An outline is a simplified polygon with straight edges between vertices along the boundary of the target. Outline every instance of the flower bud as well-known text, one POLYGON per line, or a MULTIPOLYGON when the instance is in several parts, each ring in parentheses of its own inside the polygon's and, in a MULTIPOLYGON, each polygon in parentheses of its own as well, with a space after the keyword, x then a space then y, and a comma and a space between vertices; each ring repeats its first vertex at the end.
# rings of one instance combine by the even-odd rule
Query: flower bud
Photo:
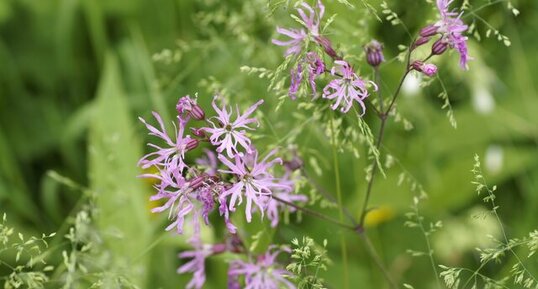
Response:
POLYGON ((412 68, 417 71, 422 73, 427 76, 430 77, 436 74, 437 72, 437 67, 433 64, 425 63, 421 61, 417 60, 418 61, 414 61, 411 65, 412 68))
POLYGON ((205 114, 202 108, 197 104, 193 104, 190 111, 189 112, 192 117, 197 120, 201 120, 205 119, 205 114))
POLYGON ((186 151, 189 151, 194 149, 199 145, 199 141, 196 139, 188 139, 185 146, 186 151))
POLYGON ((284 167, 290 171, 293 171, 298 170, 302 168, 304 164, 302 160, 299 157, 295 156, 289 161, 285 161, 284 163, 284 167))
POLYGON ((201 138, 205 138, 206 136, 205 131, 201 128, 191 128, 191 131, 193 135, 201 138))
POLYGON ((448 44, 442 39, 438 39, 432 46, 432 54, 435 55, 440 55, 446 51, 448 47, 448 44))
POLYGON ((340 59, 342 58, 338 56, 336 52, 332 47, 332 45, 329 39, 325 37, 321 36, 316 36, 315 38, 316 42, 322 46, 327 55, 336 60, 340 59))
POLYGON ((419 34, 423 37, 430 37, 436 34, 437 34, 439 27, 438 27, 434 25, 430 25, 422 29, 421 30, 419 34))
POLYGON ((374 67, 378 66, 384 61, 384 57, 382 52, 383 48, 383 45, 377 41, 376 40, 372 40, 371 42, 364 47, 366 53, 366 57, 367 63, 374 67))
POLYGON ((432 38, 430 37, 421 37, 417 39, 413 44, 411 48, 411 50, 413 50, 417 47, 422 45, 428 42, 432 38))
POLYGON ((216 244, 212 245, 212 253, 215 254, 223 253, 223 252, 227 251, 227 245, 222 243, 220 244, 216 244))
POLYGON ((189 180, 189 187, 193 189, 193 190, 197 189, 202 186, 206 178, 208 177, 207 174, 201 174, 201 175, 194 177, 193 178, 189 180))

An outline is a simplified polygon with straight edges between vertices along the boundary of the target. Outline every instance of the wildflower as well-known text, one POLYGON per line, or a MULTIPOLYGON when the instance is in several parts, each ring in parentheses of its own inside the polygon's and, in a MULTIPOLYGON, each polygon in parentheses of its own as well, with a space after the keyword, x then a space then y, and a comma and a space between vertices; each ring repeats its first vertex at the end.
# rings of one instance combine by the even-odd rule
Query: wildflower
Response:
POLYGON ((426 63, 417 60, 412 63, 411 66, 413 69, 426 75, 430 77, 436 74, 437 72, 437 67, 433 64, 426 63))
POLYGON ((276 261, 276 258, 283 250, 274 250, 273 246, 265 253, 257 258, 256 262, 249 262, 241 260, 236 260, 232 261, 229 271, 228 270, 229 282, 232 280, 231 284, 235 286, 230 288, 238 288, 237 277, 243 275, 245 278, 245 289, 275 289, 284 288, 295 289, 296 287, 289 281, 285 278, 293 275, 288 271, 281 268, 276 261))
POLYGON ((230 196, 229 205, 229 210, 234 212, 236 204, 241 205, 244 195, 246 198, 246 206, 245 210, 247 222, 251 221, 252 217, 251 215, 253 202, 259 208, 263 218, 264 210, 264 197, 270 197, 273 189, 284 188, 290 188, 287 184, 277 183, 278 179, 274 178, 268 170, 273 167, 276 163, 282 164, 281 158, 276 158, 270 161, 267 160, 274 155, 275 151, 271 151, 265 158, 258 162, 258 152, 255 150, 250 154, 242 155, 235 155, 235 164, 222 155, 219 155, 219 160, 229 169, 220 171, 224 173, 228 173, 233 175, 237 178, 237 182, 223 192, 221 196, 223 198, 230 196))
POLYGON ((377 41, 373 39, 370 43, 365 46, 365 48, 367 63, 374 67, 378 66, 384 61, 384 57, 382 52, 383 50, 383 45, 377 41))
MULTIPOLYGON (((266 207, 267 217, 271 222, 271 225, 273 228, 277 226, 279 222, 279 213, 285 210, 291 212, 295 212, 296 208, 283 203, 272 198, 268 198, 266 207)), ((300 194, 296 194, 290 189, 286 189, 282 190, 274 190, 273 195, 277 197, 281 200, 291 203, 305 203, 308 201, 308 197, 304 195, 300 194)), ((293 187, 294 182, 290 180, 283 180, 280 184, 285 184, 291 187, 293 187)))
POLYGON ((203 220, 206 225, 210 225, 208 217, 215 207, 215 202, 214 198, 216 183, 215 179, 206 174, 202 174, 187 180, 177 171, 170 173, 162 170, 155 174, 147 174, 140 176, 146 178, 153 178, 160 181, 154 188, 158 191, 150 197, 150 201, 165 200, 163 205, 156 207, 151 210, 152 213, 160 213, 168 209, 169 213, 168 217, 172 222, 164 229, 168 231, 175 228, 178 234, 182 234, 185 220, 188 215, 192 216, 191 222, 195 233, 200 231, 200 220, 203 220))
POLYGON ((291 99, 294 100, 297 98, 297 93, 302 80, 302 66, 299 62, 296 68, 297 69, 292 69, 290 72, 290 86, 289 91, 288 93, 291 99))
POLYGON ((157 113, 153 111, 153 115, 157 121, 161 130, 149 124, 144 119, 139 118, 145 125, 149 131, 149 135, 155 136, 165 141, 167 147, 163 147, 153 144, 149 144, 147 145, 157 150, 150 153, 141 158, 138 164, 141 168, 146 169, 152 166, 163 168, 170 172, 177 171, 183 171, 187 166, 184 162, 185 152, 192 150, 198 146, 198 140, 192 138, 188 135, 184 137, 184 126, 180 120, 179 128, 175 127, 177 131, 175 141, 169 136, 164 126, 161 116, 157 113))
MULTIPOLYGON (((365 86, 365 82, 356 74, 347 62, 338 60, 339 61, 335 61, 336 66, 331 69, 331 74, 337 77, 329 82, 329 84, 323 89, 323 98, 331 99, 336 99, 335 103, 330 107, 334 110, 340 106, 341 106, 341 112, 346 113, 349 111, 353 104, 354 100, 358 102, 362 109, 362 115, 365 111, 365 105, 363 100, 369 96, 368 92, 365 86)), ((376 90, 377 88, 373 82, 371 82, 374 86, 376 90)))
POLYGON ((205 114, 203 110, 196 102, 196 100, 191 99, 189 95, 179 98, 179 100, 176 106, 177 111, 180 119, 185 123, 187 122, 189 117, 192 117, 197 120, 202 120, 205 118, 205 114))
POLYGON ((272 41, 273 44, 281 46, 287 46, 289 47, 284 55, 297 55, 301 52, 303 44, 310 34, 317 42, 316 38, 319 37, 319 25, 325 9, 321 1, 318 1, 318 11, 315 11, 311 6, 304 2, 299 5, 303 8, 297 8, 297 12, 302 20, 303 24, 307 29, 307 33, 304 29, 288 29, 277 27, 277 32, 290 38, 288 41, 282 41, 274 39, 272 41), (305 12, 305 9, 308 13, 308 16, 305 12))
POLYGON ((251 142, 249 138, 246 135, 245 129, 252 130, 248 125, 252 123, 257 123, 256 118, 249 118, 250 115, 256 110, 258 106, 262 104, 264 100, 260 100, 249 108, 243 115, 240 115, 239 109, 237 106, 237 117, 234 122, 230 119, 233 112, 232 107, 229 112, 224 105, 222 109, 218 108, 216 104, 216 97, 215 97, 212 104, 218 115, 212 119, 216 120, 216 123, 211 121, 213 128, 207 127, 203 129, 208 133, 211 134, 209 138, 212 144, 218 146, 216 150, 219 154, 225 151, 228 157, 232 158, 234 155, 239 154, 238 145, 242 146, 248 153, 251 142))
POLYGON ((190 240, 190 242, 194 249, 189 251, 185 251, 179 254, 179 258, 184 259, 192 259, 177 269, 177 272, 181 274, 185 273, 190 272, 194 273, 192 278, 187 285, 186 289, 201 289, 204 284, 206 279, 205 270, 205 259, 212 255, 221 253, 226 251, 226 244, 214 244, 216 245, 203 244, 199 237, 200 236, 196 236, 190 240))
POLYGON ((470 58, 468 54, 466 42, 468 38, 461 34, 466 31, 468 27, 461 19, 461 14, 458 15, 456 12, 449 12, 448 7, 454 0, 437 0, 437 5, 441 18, 435 25, 438 29, 437 32, 442 34, 441 40, 449 46, 457 50, 460 55, 460 65, 463 69, 467 69, 467 63, 470 58))
POLYGON ((296 68, 291 70, 290 74, 291 78, 291 82, 289 90, 289 95, 291 99, 295 100, 300 86, 303 79, 303 65, 307 65, 308 79, 308 83, 311 87, 312 93, 315 96, 317 92, 316 87, 316 83, 315 81, 317 77, 325 72, 325 65, 316 52, 308 52, 304 58, 300 60, 296 68))

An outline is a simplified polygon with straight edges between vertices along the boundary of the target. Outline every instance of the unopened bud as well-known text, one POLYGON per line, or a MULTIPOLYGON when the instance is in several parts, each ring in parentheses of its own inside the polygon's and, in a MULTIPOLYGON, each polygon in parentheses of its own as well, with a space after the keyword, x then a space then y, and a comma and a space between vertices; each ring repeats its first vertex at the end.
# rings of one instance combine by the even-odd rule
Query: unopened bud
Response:
POLYGON ((421 30, 419 34, 423 37, 430 37, 436 34, 437 34, 439 27, 434 25, 430 25, 422 29, 421 30))
POLYGON ((193 138, 189 139, 188 139, 185 146, 186 151, 189 151, 194 149, 199 145, 199 141, 196 139, 191 139, 193 138))
POLYGON ((367 63, 374 67, 378 66, 384 61, 384 57, 382 52, 383 50, 383 45, 377 41, 376 40, 372 40, 371 42, 364 47, 366 53, 366 57, 367 63))
POLYGON ((205 114, 202 108, 197 104, 193 104, 191 108, 190 112, 189 112, 192 117, 197 120, 201 120, 205 119, 205 114))
POLYGON ((329 39, 325 37, 321 36, 316 36, 315 38, 316 42, 322 46, 327 55, 336 60, 340 59, 342 58, 338 56, 336 52, 332 47, 332 45, 329 39))
POLYGON ((205 131, 201 128, 191 128, 191 131, 193 135, 201 138, 205 138, 206 136, 205 131))
POLYGON ((442 39, 438 39, 432 46, 432 54, 435 55, 440 55, 446 51, 448 47, 448 44, 442 39))
POLYGON ((413 69, 424 74, 425 75, 430 77, 436 74, 437 73, 437 69, 436 65, 428 63, 424 63, 421 61, 417 60, 412 63, 411 66, 413 69))
POLYGON ((412 46, 412 50, 419 46, 420 46, 428 42, 432 38, 428 37, 421 37, 419 38, 414 42, 412 46))
POLYGON ((195 177, 189 180, 189 187, 195 190, 196 189, 197 189, 201 186, 202 186, 207 177, 208 177, 207 174, 202 174, 200 175, 195 177))
POLYGON ((217 254, 222 253, 226 251, 227 251, 227 246, 228 245, 220 243, 222 244, 215 244, 212 246, 212 250, 213 254, 217 254))

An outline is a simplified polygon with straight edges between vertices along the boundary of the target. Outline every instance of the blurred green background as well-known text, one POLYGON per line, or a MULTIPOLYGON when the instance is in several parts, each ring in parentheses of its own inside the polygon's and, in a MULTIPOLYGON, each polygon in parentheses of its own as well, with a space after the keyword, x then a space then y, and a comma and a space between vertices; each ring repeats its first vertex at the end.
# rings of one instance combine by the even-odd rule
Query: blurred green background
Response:
MULTIPOLYGON (((268 81, 239 71, 242 65, 275 69, 283 60, 283 49, 270 44, 276 25, 287 26, 293 23, 287 10, 274 1, 163 0, 157 1, 131 0, 0 0, 0 212, 6 212, 10 223, 24 233, 38 235, 57 231, 63 234, 76 213, 88 199, 82 197, 89 191, 97 195, 95 225, 109 260, 106 266, 128 276, 142 288, 182 288, 189 277, 174 273, 180 263, 175 254, 186 247, 182 237, 163 233, 164 216, 150 216, 148 200, 152 186, 136 178, 140 172, 135 163, 145 150, 146 135, 136 116, 148 119, 153 109, 171 121, 177 97, 198 92, 201 105, 208 107, 213 94, 218 91, 244 106, 264 97, 261 134, 256 141, 262 149, 273 144, 298 126, 302 128, 292 140, 306 161, 306 169, 327 190, 333 192, 335 186, 330 147, 319 124, 308 123, 295 103, 288 101, 277 111, 278 95, 267 90, 268 81), (268 6, 277 8, 268 16, 268 6)), ((444 55, 436 60, 457 121, 457 130, 451 126, 438 95, 442 90, 438 80, 424 88, 407 85, 398 106, 399 113, 412 124, 413 130, 406 130, 402 122, 390 121, 383 152, 394 156, 393 165, 386 167, 387 179, 375 182, 372 204, 380 208, 368 218, 370 236, 397 281, 412 284, 417 288, 433 288, 435 282, 428 259, 411 257, 405 250, 426 250, 421 232, 402 226, 413 195, 412 182, 420 183, 430 197, 421 206, 427 221, 442 220, 446 226, 432 237, 437 262, 444 264, 476 268, 479 260, 473 248, 491 244, 486 234, 500 234, 497 224, 489 218, 478 219, 469 217, 488 209, 471 185, 473 154, 480 155, 489 184, 498 184, 497 202, 504 226, 511 237, 522 237, 538 227, 538 99, 536 82, 538 73, 538 2, 534 0, 511 1, 521 13, 517 18, 506 7, 508 2, 500 1, 477 12, 478 16, 510 38, 511 46, 507 47, 493 38, 485 38, 486 24, 471 14, 464 20, 468 22, 475 20, 483 40, 472 39, 470 71, 463 72, 457 67, 456 54, 444 55)), ((343 50, 360 56, 362 45, 373 37, 384 43, 386 59, 393 59, 398 53, 397 45, 409 43, 409 38, 402 27, 379 21, 356 0, 353 9, 336 1, 325 1, 328 15, 339 14, 329 30, 331 41, 343 50)), ((342 265, 337 235, 342 233, 338 228, 304 215, 300 224, 292 216, 289 224, 279 229, 274 242, 284 243, 307 234, 320 243, 327 237, 333 265, 324 275, 330 288, 342 288, 342 265)), ((366 146, 361 146, 359 160, 345 150, 339 157, 346 205, 356 215, 365 189, 366 146)), ((347 238, 352 284, 361 284, 366 288, 385 288, 386 284, 357 237, 350 234, 347 238)), ((389 1, 390 6, 413 33, 434 17, 432 6, 423 1, 389 1)), ((209 260, 207 288, 223 288, 226 276, 225 257, 209 260)), ((391 61, 382 69, 384 89, 392 91, 402 69, 402 63, 391 61)), ((508 257, 500 264, 487 265, 482 272, 491 277, 505 276, 515 261, 508 257)), ((61 267, 60 253, 66 242, 59 235, 48 261, 61 267)), ((218 240, 223 231, 218 228, 206 232, 210 239, 218 240)), ((535 258, 526 264, 532 272, 538 272, 538 263, 535 258)), ((366 120, 375 132, 378 120, 367 114, 366 120)), ((362 74, 371 78, 371 71, 360 61, 362 74)), ((471 1, 474 8, 490 1, 471 1)), ((335 209, 322 209, 328 214, 338 215, 335 209)), ((379 9, 379 0, 370 3, 379 9)), ((0 266, 0 273, 9 272, 0 266)))

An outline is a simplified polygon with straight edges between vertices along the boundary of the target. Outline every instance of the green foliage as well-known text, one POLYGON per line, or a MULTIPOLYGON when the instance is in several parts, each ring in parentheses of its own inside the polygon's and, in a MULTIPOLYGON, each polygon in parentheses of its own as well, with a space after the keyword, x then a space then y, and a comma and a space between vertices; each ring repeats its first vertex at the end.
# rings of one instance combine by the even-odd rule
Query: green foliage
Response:
POLYGON ((291 256, 292 262, 285 268, 289 271, 294 274, 292 277, 299 289, 310 288, 324 289, 326 285, 324 279, 319 276, 322 271, 326 271, 331 262, 327 255, 326 246, 327 248, 327 240, 323 240, 323 246, 317 245, 311 237, 303 237, 301 241, 294 239, 291 242, 293 246, 291 256))

